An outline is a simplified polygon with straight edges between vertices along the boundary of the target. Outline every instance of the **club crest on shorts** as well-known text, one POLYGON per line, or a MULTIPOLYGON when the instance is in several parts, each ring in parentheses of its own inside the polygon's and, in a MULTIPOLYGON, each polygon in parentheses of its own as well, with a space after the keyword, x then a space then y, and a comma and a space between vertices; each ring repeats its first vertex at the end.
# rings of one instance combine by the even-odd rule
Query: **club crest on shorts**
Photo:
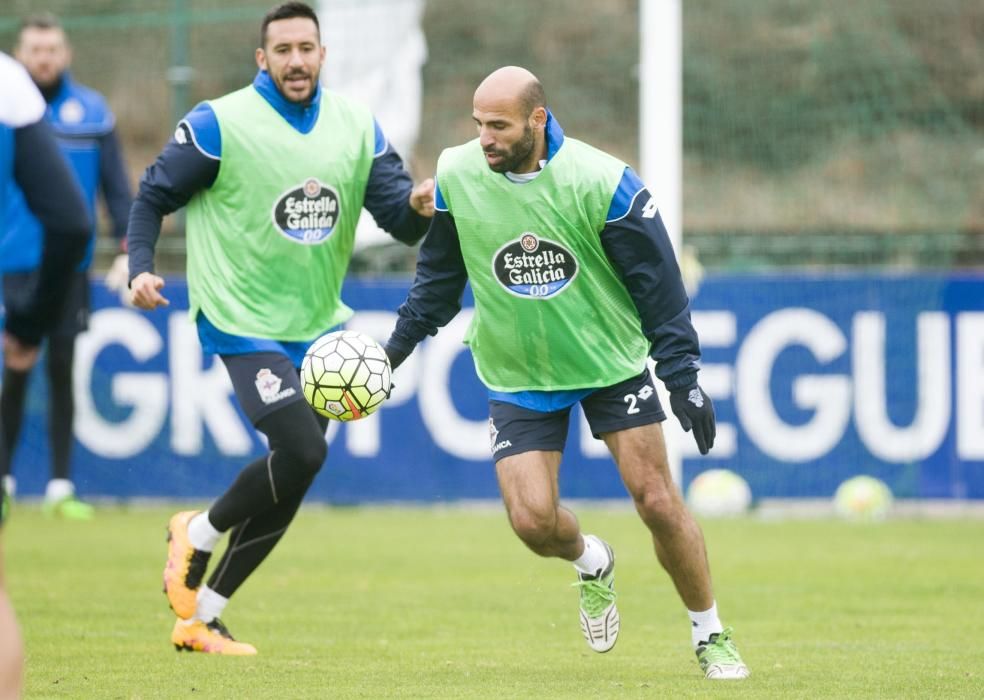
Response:
POLYGON ((572 251, 558 243, 538 236, 530 232, 525 232, 517 239, 506 244, 494 254, 492 264, 494 277, 510 293, 521 297, 541 299, 551 297, 563 291, 576 276, 579 270, 579 265, 572 251))
POLYGON ((340 215, 340 201, 337 190, 315 178, 309 178, 298 186, 293 187, 281 194, 273 206, 272 215, 273 222, 278 231, 292 241, 307 245, 317 245, 328 239, 334 230, 340 215))
POLYGON ((511 447, 512 443, 508 440, 498 441, 499 431, 495 425, 492 417, 490 415, 489 420, 489 426, 490 446, 493 456, 500 450, 506 447, 511 447))
POLYGON ((260 397, 264 404, 271 404, 282 399, 295 395, 295 389, 291 386, 281 391, 282 379, 276 375, 268 368, 263 368, 256 373, 255 385, 260 397))

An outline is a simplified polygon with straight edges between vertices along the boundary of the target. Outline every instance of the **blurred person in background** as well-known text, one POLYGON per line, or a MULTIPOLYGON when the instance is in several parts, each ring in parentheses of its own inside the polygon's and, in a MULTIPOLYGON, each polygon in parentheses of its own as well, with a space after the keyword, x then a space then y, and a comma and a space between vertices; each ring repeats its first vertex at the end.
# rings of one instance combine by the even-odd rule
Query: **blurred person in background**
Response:
MULTIPOLYGON (((57 18, 47 13, 25 18, 19 30, 14 56, 23 64, 47 103, 46 117, 84 195, 91 219, 95 221, 97 191, 101 191, 112 221, 114 237, 123 245, 131 200, 131 195, 113 116, 102 94, 74 81, 69 72, 72 56, 68 40, 57 18)), ((90 296, 87 272, 92 260, 96 226, 92 226, 87 254, 71 276, 69 297, 57 313, 58 319, 47 334, 48 422, 51 474, 45 491, 43 509, 48 513, 79 521, 93 516, 93 507, 77 498, 71 474, 74 410, 73 367, 76 336, 88 327, 90 296)), ((29 294, 37 281, 41 250, 37 231, 42 225, 28 207, 23 196, 15 191, 7 205, 6 223, 0 234, 14 243, 15 249, 0 262, 4 299, 29 294)), ((0 405, 0 470, 12 495, 15 488, 12 466, 23 420, 30 372, 5 367, 0 405)))
MULTIPOLYGON (((0 233, 6 230, 7 203, 13 193, 22 198, 43 226, 33 232, 42 251, 36 283, 28 292, 4 301, 3 357, 5 371, 28 371, 37 360, 40 342, 57 316, 56 311, 64 303, 73 271, 82 257, 91 228, 91 221, 78 186, 62 156, 50 127, 44 118, 45 102, 23 67, 7 55, 0 52, 0 233)), ((19 698, 23 674, 23 647, 16 619, 5 589, 2 549, 0 549, 0 700, 19 698)), ((0 262, 18 254, 18 247, 28 242, 0 235, 0 262)), ((0 479, 0 533, 7 510, 5 493, 0 479)))
POLYGON ((154 273, 154 251, 163 216, 187 205, 187 273, 191 313, 205 354, 218 354, 229 374, 239 403, 255 427, 268 438, 269 453, 244 466, 234 483, 204 512, 182 511, 170 519, 163 588, 177 617, 170 638, 176 649, 228 655, 255 655, 255 646, 235 640, 220 618, 230 598, 263 561, 287 530, 326 456, 326 419, 317 415, 303 397, 298 372, 305 351, 316 338, 345 321, 352 313, 339 296, 352 251, 357 220, 363 205, 396 240, 412 245, 424 235, 433 212, 433 180, 426 180, 416 187, 368 109, 320 86, 319 75, 325 54, 316 13, 303 2, 288 2, 269 10, 262 23, 256 61, 259 69, 252 85, 195 107, 181 122, 154 164, 145 172, 131 212, 128 236, 132 299, 136 306, 149 311, 169 303, 161 293, 166 281, 154 273), (225 532, 230 532, 229 544, 206 585, 202 585, 211 554, 225 532))
POLYGON ((713 405, 698 383, 700 349, 681 273, 654 198, 626 163, 567 136, 547 106, 542 85, 529 71, 511 65, 493 72, 475 90, 472 115, 480 137, 442 153, 437 166, 434 219, 418 255, 416 277, 386 349, 394 369, 427 337, 456 317, 467 281, 475 294, 475 314, 466 336, 480 378, 489 390, 490 444, 502 496, 513 531, 536 554, 572 561, 576 572, 582 632, 591 650, 605 653, 615 645, 620 627, 614 584, 615 557, 609 544, 595 535, 582 535, 575 514, 559 505, 559 474, 572 406, 580 403, 595 438, 604 441, 651 537, 658 560, 670 576, 689 613, 693 646, 702 672, 709 679, 741 679, 749 675, 728 629, 723 627, 717 613, 703 535, 671 477, 660 423, 665 419, 646 361, 649 355, 656 361, 656 374, 670 392, 670 405, 684 430, 692 431, 701 455, 713 448, 716 430, 713 405))

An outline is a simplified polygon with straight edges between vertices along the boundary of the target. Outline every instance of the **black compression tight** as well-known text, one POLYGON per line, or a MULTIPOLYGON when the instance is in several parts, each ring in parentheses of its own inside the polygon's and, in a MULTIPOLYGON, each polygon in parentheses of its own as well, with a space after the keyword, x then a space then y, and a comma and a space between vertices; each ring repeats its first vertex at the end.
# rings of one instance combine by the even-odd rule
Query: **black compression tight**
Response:
MULTIPOLYGON (((48 432, 51 455, 51 478, 70 479, 70 459, 73 436, 74 404, 73 371, 75 336, 54 336, 49 339, 47 349, 47 375, 49 387, 48 414, 48 432)), ((10 473, 14 453, 19 439, 24 416, 30 371, 17 371, 4 367, 2 391, 0 395, 0 476, 10 473)))
POLYGON ((48 348, 47 369, 49 384, 49 397, 48 408, 49 422, 48 429, 52 464, 51 479, 70 479, 70 459, 73 436, 74 406, 73 371, 75 336, 58 336, 49 338, 48 348))
POLYGON ((0 389, 0 475, 6 475, 10 473, 14 450, 18 441, 22 425, 26 395, 30 371, 20 371, 5 367, 3 371, 2 391, 0 389))
POLYGON ((298 401, 275 411, 258 422, 256 427, 268 437, 270 450, 268 454, 246 466, 229 489, 209 509, 209 521, 219 531, 232 530, 226 551, 209 580, 209 588, 226 597, 230 597, 271 551, 289 526, 315 476, 323 464, 327 451, 324 435, 326 420, 317 416, 305 402, 298 401))
POLYGON ((249 518, 232 528, 226 550, 208 581, 209 588, 227 598, 231 597, 243 582, 255 571, 281 538, 298 510, 309 486, 313 482, 313 477, 295 492, 282 500, 275 506, 256 516, 249 518))

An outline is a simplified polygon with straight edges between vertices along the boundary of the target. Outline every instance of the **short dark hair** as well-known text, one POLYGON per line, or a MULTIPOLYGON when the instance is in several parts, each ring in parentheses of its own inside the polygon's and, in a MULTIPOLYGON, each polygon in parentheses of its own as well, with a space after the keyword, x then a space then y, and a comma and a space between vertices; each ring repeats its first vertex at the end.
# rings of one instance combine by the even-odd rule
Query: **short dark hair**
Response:
POLYGON ((533 79, 525 85, 519 97, 525 116, 529 117, 536 108, 541 107, 546 107, 546 103, 545 92, 539 80, 533 79))
POLYGON ((263 18, 261 29, 261 41, 260 46, 265 48, 267 29, 269 24, 276 21, 299 17, 311 19, 314 23, 318 33, 320 43, 320 25, 316 12, 308 5, 302 2, 293 0, 278 5, 270 9, 263 18))
POLYGON ((17 43, 19 44, 21 36, 26 29, 58 29, 63 31, 62 25, 57 16, 50 12, 41 12, 29 15, 22 20, 19 27, 17 35, 17 43))

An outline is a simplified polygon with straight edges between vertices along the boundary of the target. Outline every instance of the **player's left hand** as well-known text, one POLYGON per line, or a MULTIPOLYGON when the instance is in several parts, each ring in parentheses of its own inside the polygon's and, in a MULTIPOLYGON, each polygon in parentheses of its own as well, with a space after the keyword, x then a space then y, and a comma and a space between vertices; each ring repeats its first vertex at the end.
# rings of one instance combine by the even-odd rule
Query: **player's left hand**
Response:
POLYGON ((434 202, 435 182, 433 178, 428 178, 423 181, 414 187, 410 195, 409 204, 419 215, 426 217, 432 217, 434 214, 434 202))
POLYGON ((677 417, 684 431, 692 431, 699 450, 702 455, 706 455, 713 446, 716 433, 716 426, 714 408, 711 400, 698 384, 690 388, 670 393, 670 403, 672 411, 677 417))

